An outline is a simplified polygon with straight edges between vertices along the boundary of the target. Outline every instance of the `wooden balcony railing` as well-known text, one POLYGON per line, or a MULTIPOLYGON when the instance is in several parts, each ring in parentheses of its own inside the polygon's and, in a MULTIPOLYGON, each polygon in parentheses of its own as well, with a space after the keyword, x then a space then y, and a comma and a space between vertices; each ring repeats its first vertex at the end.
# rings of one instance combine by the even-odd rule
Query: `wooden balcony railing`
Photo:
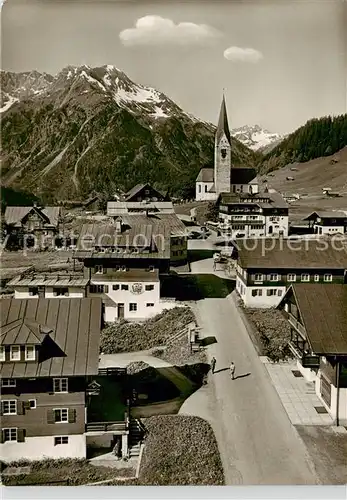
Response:
POLYGON ((128 426, 126 421, 116 421, 112 422, 91 422, 86 424, 86 432, 123 432, 127 431, 128 426))
POLYGON ((288 313, 288 318, 289 322, 300 334, 303 338, 304 339, 306 339, 306 333, 305 329, 301 323, 290 313, 288 313))

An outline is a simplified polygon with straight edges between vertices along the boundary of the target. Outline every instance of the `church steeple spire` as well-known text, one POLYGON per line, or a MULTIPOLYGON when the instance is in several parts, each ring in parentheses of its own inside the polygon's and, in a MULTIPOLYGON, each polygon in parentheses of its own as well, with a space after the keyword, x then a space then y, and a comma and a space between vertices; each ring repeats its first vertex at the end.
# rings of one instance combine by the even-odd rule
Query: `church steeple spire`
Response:
POLYGON ((228 120, 226 106, 224 92, 223 93, 223 97, 220 111, 218 124, 216 132, 216 142, 220 142, 219 141, 224 134, 228 140, 230 145, 231 145, 231 140, 229 128, 228 124, 228 120))

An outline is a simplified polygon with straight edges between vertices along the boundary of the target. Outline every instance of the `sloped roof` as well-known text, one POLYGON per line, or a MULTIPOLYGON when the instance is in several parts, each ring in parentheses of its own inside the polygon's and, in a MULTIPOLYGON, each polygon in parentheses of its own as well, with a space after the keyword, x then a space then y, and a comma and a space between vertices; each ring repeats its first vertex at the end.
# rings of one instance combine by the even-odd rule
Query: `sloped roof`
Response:
POLYGON ((138 184, 131 188, 125 195, 125 200, 127 200, 131 198, 143 189, 148 184, 138 184))
POLYGON ((302 220, 309 220, 313 218, 315 216, 322 218, 337 219, 341 218, 343 219, 347 219, 347 211, 314 211, 308 216, 304 219, 302 220))
POLYGON ((26 344, 41 344, 44 337, 50 330, 41 327, 37 322, 30 320, 26 318, 20 318, 9 323, 1 328, 0 343, 1 345, 26 344))
POLYGON ((214 168, 206 167, 205 167, 201 169, 196 179, 196 182, 209 182, 213 183, 214 181, 214 168))
POLYGON ((314 353, 324 355, 347 355, 347 286, 342 284, 300 284, 292 286, 295 298, 305 327, 308 340, 314 353))
POLYGON ((224 133, 229 142, 230 145, 231 143, 231 139, 228 121, 226 106, 224 94, 223 96, 221 106, 218 123, 216 133, 216 141, 219 141, 221 137, 222 137, 224 133))
POLYGON ((320 239, 314 240, 271 239, 266 239, 240 240, 238 244, 239 262, 242 268, 267 269, 341 269, 339 270, 347 269, 347 250, 336 248, 328 241, 324 241, 324 246, 320 239))
MULTIPOLYGON (((117 232, 115 224, 83 224, 77 244, 77 251, 73 254, 77 258, 88 258, 95 257, 123 259, 134 258, 155 258, 170 259, 170 228, 163 223, 154 225, 146 222, 144 223, 130 225, 122 223, 122 232, 117 232), (109 248, 109 252, 100 252, 97 247, 109 248), (132 252, 134 248, 140 250, 136 253, 132 252)), ((122 221, 127 215, 119 217, 122 221)))
POLYGON ((160 225, 165 224, 166 227, 170 228, 171 235, 179 236, 183 236, 187 235, 187 230, 185 224, 181 220, 175 213, 171 214, 159 213, 154 214, 150 214, 147 216, 144 214, 126 214, 121 217, 124 224, 131 226, 135 225, 148 224, 152 224, 156 226, 160 225))
POLYGON ((19 206, 7 206, 5 212, 5 222, 10 225, 20 223, 32 210, 36 210, 39 214, 43 214, 44 217, 48 219, 49 224, 55 226, 58 224, 61 207, 47 207, 43 208, 30 206, 29 207, 19 206))
POLYGON ((54 352, 47 349, 46 354, 51 352, 51 356, 44 356, 43 361, 29 362, 0 362, 0 373, 3 378, 50 377, 96 375, 98 371, 100 336, 102 313, 102 303, 100 298, 66 299, 52 299, 41 298, 37 299, 1 299, 1 325, 9 341, 11 334, 14 341, 24 341, 26 333, 24 329, 19 328, 16 338, 16 327, 11 328, 12 323, 25 324, 33 337, 28 336, 27 343, 35 343, 35 336, 39 339, 41 334, 45 333, 44 343, 47 338, 51 339, 50 347, 55 348, 54 352), (37 327, 37 332, 32 331, 37 327))
POLYGON ((245 167, 232 167, 230 173, 230 183, 233 184, 247 184, 251 183, 251 181, 255 179, 257 175, 257 171, 253 168, 245 167))

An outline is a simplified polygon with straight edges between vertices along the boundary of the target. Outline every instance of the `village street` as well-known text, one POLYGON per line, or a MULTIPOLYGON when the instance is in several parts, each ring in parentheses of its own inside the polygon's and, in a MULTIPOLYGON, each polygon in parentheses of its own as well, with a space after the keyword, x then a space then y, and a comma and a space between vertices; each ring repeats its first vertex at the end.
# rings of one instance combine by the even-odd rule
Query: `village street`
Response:
POLYGON ((225 472, 226 484, 290 484, 318 484, 317 480, 304 445, 290 421, 273 386, 264 366, 257 355, 233 301, 230 296, 224 299, 206 299, 197 302, 195 310, 198 322, 203 327, 202 336, 214 335, 218 341, 207 349, 209 362, 213 355, 217 358, 216 373, 209 375, 209 383, 194 394, 183 404, 180 413, 196 414, 210 421, 216 435, 225 472), (232 360, 236 366, 235 380, 231 380, 228 368, 232 360))

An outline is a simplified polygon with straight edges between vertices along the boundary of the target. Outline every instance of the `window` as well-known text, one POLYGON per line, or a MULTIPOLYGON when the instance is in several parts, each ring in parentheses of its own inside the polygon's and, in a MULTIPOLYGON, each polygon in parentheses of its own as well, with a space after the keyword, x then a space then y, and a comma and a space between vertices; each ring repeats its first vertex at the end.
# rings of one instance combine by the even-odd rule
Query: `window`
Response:
POLYGON ((306 282, 310 281, 310 275, 308 274, 302 274, 301 277, 301 281, 306 282))
POLYGON ((121 286, 121 290, 129 290, 129 285, 123 284, 121 286))
POLYGON ((277 290, 275 289, 268 289, 267 292, 267 296, 276 296, 276 294, 277 290))
POLYGON ((4 346, 0 346, 0 361, 5 361, 5 348, 4 346))
POLYGON ((327 282, 331 282, 332 280, 332 275, 330 274, 325 274, 324 277, 324 281, 327 282))
POLYGON ((252 295, 253 297, 258 296, 262 296, 262 289, 253 289, 252 291, 252 295))
POLYGON ((7 378, 3 378, 2 377, 1 382, 2 387, 16 387, 16 380, 14 379, 7 378))
POLYGON ((58 436, 54 437, 54 446, 64 444, 68 444, 68 436, 58 436))
POLYGON ((271 274, 270 277, 270 281, 278 281, 278 274, 271 274))
POLYGON ((9 441, 17 441, 17 428, 4 428, 6 429, 2 429, 3 435, 3 440, 4 442, 9 441))
POLYGON ((127 272, 127 267, 123 265, 122 267, 121 265, 121 271, 125 272, 126 270, 127 272))
POLYGON ((227 155, 227 151, 224 147, 223 149, 222 147, 221 152, 222 159, 225 159, 227 155))
POLYGON ((38 294, 38 288, 36 287, 29 287, 29 296, 37 296, 38 294))
POLYGON ((98 274, 102 274, 103 272, 103 266, 101 265, 96 265, 95 268, 95 273, 98 274))
POLYGON ((90 285, 89 289, 90 293, 108 293, 108 285, 96 285, 92 284, 94 285, 90 285))
POLYGON ((316 274, 314 276, 314 280, 315 282, 319 282, 320 278, 320 276, 316 274))
POLYGON ((35 346, 27 345, 29 346, 25 346, 25 360, 35 360, 35 354, 36 354, 35 350, 35 346))
POLYGON ((282 296, 282 290, 278 290, 277 294, 279 297, 282 296))
POLYGON ((263 281, 263 275, 261 274, 255 274, 255 281, 263 281))
POLYGON ((56 393, 60 392, 67 393, 68 391, 68 379, 66 378, 54 378, 53 381, 53 392, 56 393))
POLYGON ((115 290, 113 291, 118 290, 120 289, 120 285, 118 284, 114 285, 113 284, 112 289, 115 290))
POLYGON ((117 271, 116 272, 120 271, 120 266, 115 266, 117 267, 113 268, 113 271, 117 271))
POLYGON ((54 419, 55 423, 67 423, 68 421, 68 409, 66 408, 62 409, 54 409, 54 419))
POLYGON ((137 311, 137 303, 129 303, 129 310, 130 312, 134 312, 137 311))
POLYGON ((153 265, 150 265, 149 267, 149 271, 152 272, 154 272, 155 269, 153 265))
POLYGON ((288 282, 295 282, 296 280, 296 274, 288 274, 287 279, 288 282))
POLYGON ((5 400, 1 402, 2 415, 16 415, 17 413, 17 400, 5 400))
POLYGON ((201 186, 199 183, 198 188, 198 192, 201 193, 201 186))
POLYGON ((53 295, 56 296, 67 296, 69 295, 68 288, 66 287, 55 287, 57 288, 53 288, 53 295))
POLYGON ((204 190, 206 194, 207 192, 207 186, 205 183, 204 190))
POLYGON ((30 409, 36 409, 36 401, 35 399, 31 399, 27 402, 29 402, 29 405, 30 409))
POLYGON ((150 291, 154 290, 154 285, 146 285, 145 288, 146 291, 150 291))
POLYGON ((11 346, 10 351, 10 360, 13 361, 17 361, 21 359, 20 346, 11 346))
POLYGON ((146 303, 146 307, 154 307, 154 303, 146 303))

